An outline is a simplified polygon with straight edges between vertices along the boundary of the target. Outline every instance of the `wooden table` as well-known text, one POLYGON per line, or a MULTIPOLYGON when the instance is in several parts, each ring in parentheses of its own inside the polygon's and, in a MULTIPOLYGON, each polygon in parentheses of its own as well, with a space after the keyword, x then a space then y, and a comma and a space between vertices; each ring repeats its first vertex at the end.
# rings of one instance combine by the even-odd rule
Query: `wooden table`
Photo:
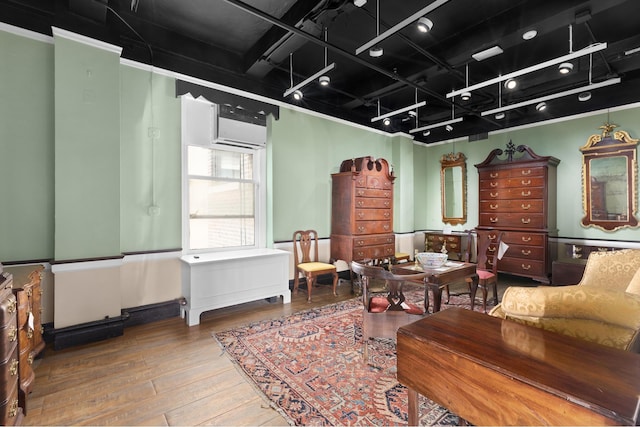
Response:
POLYGON ((425 309, 425 313, 429 313, 429 305, 428 290, 432 291, 434 303, 433 312, 437 312, 441 309, 442 288, 455 282, 472 276, 473 284, 471 288, 471 311, 474 308, 475 296, 478 286, 478 277, 476 273, 476 264, 471 263, 447 261, 443 267, 431 269, 425 269, 419 264, 401 264, 394 266, 394 271, 400 272, 405 271, 409 273, 422 272, 428 272, 429 274, 424 280, 426 286, 425 291, 425 300, 424 305, 425 309))
POLYGON ((397 335, 398 381, 409 388, 409 425, 418 425, 418 392, 474 425, 637 425, 640 390, 640 355, 608 347, 460 308, 451 308, 399 328, 397 335))

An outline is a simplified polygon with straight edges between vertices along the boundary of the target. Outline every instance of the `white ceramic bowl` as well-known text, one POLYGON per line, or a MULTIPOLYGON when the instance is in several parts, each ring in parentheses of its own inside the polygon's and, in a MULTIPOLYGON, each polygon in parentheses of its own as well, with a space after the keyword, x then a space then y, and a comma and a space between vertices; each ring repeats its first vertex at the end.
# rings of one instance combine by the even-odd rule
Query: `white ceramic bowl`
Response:
POLYGON ((416 258, 421 265, 425 268, 436 268, 440 267, 447 261, 448 255, 446 254, 434 252, 422 252, 415 254, 416 258))

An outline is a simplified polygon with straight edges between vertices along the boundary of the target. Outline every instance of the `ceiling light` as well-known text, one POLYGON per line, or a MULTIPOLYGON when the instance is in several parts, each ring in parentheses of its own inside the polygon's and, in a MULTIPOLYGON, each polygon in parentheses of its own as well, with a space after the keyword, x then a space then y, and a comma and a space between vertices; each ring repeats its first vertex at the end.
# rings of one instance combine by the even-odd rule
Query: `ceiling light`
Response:
POLYGON ((465 92, 461 94, 461 98, 463 101, 467 101, 470 100, 471 96, 471 93, 469 92, 465 92))
POLYGON ((620 83, 621 79, 617 77, 602 82, 590 84, 586 86, 557 93, 509 105, 481 112, 481 116, 491 115, 499 112, 511 110, 522 107, 549 100, 580 93, 616 84, 620 83))
POLYGON ((303 98, 303 93, 299 90, 295 90, 293 93, 293 97, 295 100, 299 100, 303 98))
POLYGON ((391 122, 392 121, 388 118, 386 118, 383 120, 383 124, 386 126, 389 126, 391 122))
POLYGON ((546 109, 547 105, 545 102, 541 102, 537 104, 535 108, 536 108, 537 111, 542 111, 546 109))
POLYGON ((537 36, 537 32, 534 28, 523 33, 522 38, 525 40, 530 40, 536 37, 537 36))
POLYGON ((446 121, 437 123, 413 129, 410 130, 409 133, 414 133, 422 131, 424 131, 438 127, 452 124, 460 122, 464 121, 463 120, 462 116, 458 118, 453 119, 446 121))
POLYGON ((495 114, 495 118, 498 120, 504 119, 505 115, 506 114, 502 112, 495 114))
POLYGON ((354 0, 353 2, 356 7, 363 7, 367 2, 367 0, 354 0))
POLYGON ((318 78, 322 75, 331 70, 335 67, 335 63, 331 63, 331 64, 321 70, 320 70, 313 75, 296 85, 291 87, 284 92, 283 97, 287 97, 288 95, 305 86, 312 81, 318 78))
POLYGON ((561 63, 559 66, 559 72, 562 74, 566 74, 570 73, 573 69, 573 64, 569 62, 564 62, 566 63, 561 63))
POLYGON ((373 39, 356 49, 356 56, 383 40, 401 30, 408 25, 414 22, 423 16, 431 12, 449 1, 450 0, 436 0, 418 11, 412 15, 406 18, 383 33, 378 35, 373 39))
POLYGON ((491 85, 495 83, 499 83, 511 78, 514 78, 555 65, 565 62, 603 50, 607 48, 607 43, 595 43, 578 51, 550 60, 516 71, 503 75, 457 90, 447 93, 446 98, 452 98, 466 91, 473 91, 491 85))
POLYGON ((325 75, 321 76, 320 75, 319 82, 322 87, 323 86, 328 86, 330 83, 330 77, 325 75))
POLYGON ((578 100, 582 102, 585 102, 591 99, 592 95, 591 92, 587 91, 588 92, 583 92, 578 95, 578 100))
POLYGON ((428 130, 424 132, 423 131, 423 136, 429 136, 431 132, 432 131, 428 130))
POLYGON ((421 102, 390 112, 382 115, 378 114, 379 115, 371 119, 371 122, 375 122, 375 121, 379 120, 409 111, 410 111, 409 114, 411 114, 411 110, 415 109, 422 106, 426 105, 426 101, 421 101, 421 102))
POLYGON ((511 90, 515 89, 517 85, 517 81, 514 79, 509 79, 504 82, 504 87, 507 89, 511 90))
POLYGON ((454 129, 453 128, 452 126, 448 124, 448 125, 445 126, 445 129, 449 132, 450 132, 454 129))
POLYGON ((503 53, 503 50, 498 46, 494 46, 492 47, 487 49, 483 51, 472 54, 473 58, 478 61, 482 61, 489 58, 503 53))
POLYGON ((383 55, 383 48, 378 46, 374 47, 369 50, 369 54, 370 56, 375 58, 380 57, 383 55))
POLYGON ((430 31, 431 30, 433 26, 433 22, 429 19, 425 17, 420 17, 417 22, 417 26, 418 30, 422 33, 426 33, 430 31))

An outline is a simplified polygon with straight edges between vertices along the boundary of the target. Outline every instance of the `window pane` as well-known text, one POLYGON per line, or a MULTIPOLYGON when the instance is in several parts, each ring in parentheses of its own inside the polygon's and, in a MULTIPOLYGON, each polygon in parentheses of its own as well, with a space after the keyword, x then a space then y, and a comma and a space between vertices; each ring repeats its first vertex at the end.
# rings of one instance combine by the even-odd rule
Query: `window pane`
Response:
POLYGON ((191 249, 199 249, 250 246, 254 246, 255 223, 253 218, 213 218, 211 219, 192 219, 189 221, 190 227, 190 243, 191 249))
POLYGON ((241 152, 216 150, 202 147, 188 146, 188 174, 193 175, 246 180, 253 180, 253 154, 241 152))
POLYGON ((217 216, 254 216, 254 184, 249 182, 191 179, 189 180, 190 208, 190 217, 217 216))

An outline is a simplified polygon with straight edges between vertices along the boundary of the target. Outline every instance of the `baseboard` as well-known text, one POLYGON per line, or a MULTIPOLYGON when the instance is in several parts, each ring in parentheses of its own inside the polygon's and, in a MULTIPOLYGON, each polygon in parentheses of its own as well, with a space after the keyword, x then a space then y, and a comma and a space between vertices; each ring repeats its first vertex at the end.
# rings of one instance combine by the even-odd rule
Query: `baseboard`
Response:
POLYGON ((70 347, 108 339, 123 335, 124 328, 153 322, 173 317, 180 316, 180 299, 166 302, 124 309, 121 316, 72 326, 64 328, 55 329, 51 323, 43 325, 44 329, 43 338, 46 343, 53 345, 54 350, 59 350, 70 347))

